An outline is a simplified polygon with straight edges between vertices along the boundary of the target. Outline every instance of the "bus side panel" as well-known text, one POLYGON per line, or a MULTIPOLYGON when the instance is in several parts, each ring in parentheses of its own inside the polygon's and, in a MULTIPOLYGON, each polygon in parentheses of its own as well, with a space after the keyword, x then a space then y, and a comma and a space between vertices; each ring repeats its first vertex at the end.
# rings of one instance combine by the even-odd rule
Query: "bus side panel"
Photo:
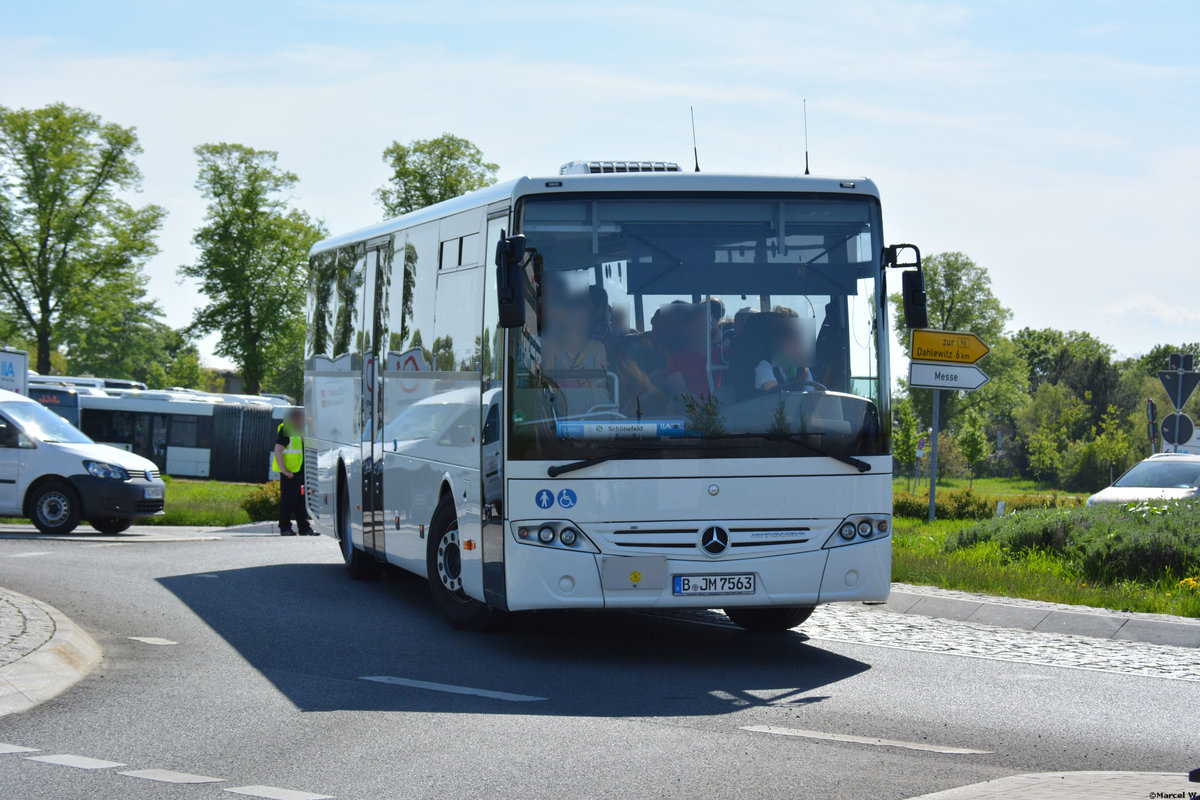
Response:
POLYGON ((314 439, 306 439, 305 464, 306 502, 313 528, 321 534, 336 538, 336 476, 337 460, 335 450, 326 442, 314 439))

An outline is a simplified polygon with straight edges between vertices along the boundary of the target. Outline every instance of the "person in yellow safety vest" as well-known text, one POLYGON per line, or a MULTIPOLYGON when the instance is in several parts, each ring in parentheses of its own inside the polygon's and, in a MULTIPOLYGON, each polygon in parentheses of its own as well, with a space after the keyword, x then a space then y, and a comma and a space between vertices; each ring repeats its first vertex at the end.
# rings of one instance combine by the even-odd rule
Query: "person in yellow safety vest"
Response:
POLYGON ((300 408, 293 408, 278 428, 272 466, 280 475, 280 497, 279 518, 280 536, 294 536, 298 533, 292 528, 291 521, 295 519, 301 536, 317 535, 311 526, 304 497, 304 456, 302 432, 304 425, 304 411, 300 408))

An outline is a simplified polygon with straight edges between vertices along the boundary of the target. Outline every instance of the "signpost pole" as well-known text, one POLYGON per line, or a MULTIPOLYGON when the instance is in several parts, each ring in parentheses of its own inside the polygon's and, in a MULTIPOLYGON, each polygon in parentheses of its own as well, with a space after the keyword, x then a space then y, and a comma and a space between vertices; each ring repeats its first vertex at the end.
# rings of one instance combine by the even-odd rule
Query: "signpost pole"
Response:
MULTIPOLYGON (((1183 365, 1181 362, 1177 392, 1176 405, 1177 414, 1182 415, 1183 411, 1183 382, 1183 365)), ((1174 452, 1179 454, 1179 449, 1181 436, 1176 435, 1176 441, 1174 445, 1174 452)))
POLYGON ((938 461, 938 439, 940 396, 941 390, 933 389, 932 420, 929 483, 929 506, 928 519, 931 523, 936 520, 936 488, 938 461))

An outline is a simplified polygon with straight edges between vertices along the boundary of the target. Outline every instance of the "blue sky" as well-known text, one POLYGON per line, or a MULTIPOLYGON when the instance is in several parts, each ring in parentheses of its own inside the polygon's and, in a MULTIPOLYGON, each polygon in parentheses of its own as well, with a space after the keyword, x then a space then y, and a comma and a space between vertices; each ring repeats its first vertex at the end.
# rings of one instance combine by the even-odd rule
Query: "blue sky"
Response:
POLYGON ((1014 312, 1014 325, 1089 330, 1130 355, 1158 343, 1200 339, 1200 256, 1192 243, 1200 216, 1200 55, 1200 5, 1188 2, 705 2, 577 3, 353 2, 0 2, 0 104, 30 107, 63 100, 138 129, 143 145, 144 197, 170 211, 150 273, 152 289, 173 325, 185 325, 198 298, 174 271, 193 258, 189 238, 204 211, 194 183, 193 145, 221 139, 279 151, 281 164, 301 177, 294 201, 338 231, 375 221, 380 214, 370 194, 386 178, 379 154, 388 143, 452 132, 475 140, 501 168, 500 178, 556 172, 559 163, 578 158, 691 159, 688 105, 695 105, 702 168, 712 171, 795 172, 803 169, 801 101, 808 98, 813 173, 873 177, 883 193, 886 238, 919 243, 925 252, 962 250, 990 269, 997 294, 1014 312))

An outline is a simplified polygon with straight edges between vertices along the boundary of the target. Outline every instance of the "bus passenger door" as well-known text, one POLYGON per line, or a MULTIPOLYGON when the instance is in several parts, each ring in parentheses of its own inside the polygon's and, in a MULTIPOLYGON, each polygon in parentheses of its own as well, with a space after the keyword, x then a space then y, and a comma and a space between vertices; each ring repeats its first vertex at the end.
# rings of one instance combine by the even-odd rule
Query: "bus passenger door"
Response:
POLYGON ((381 395, 382 389, 380 355, 381 350, 380 339, 385 333, 388 276, 383 271, 390 268, 390 238, 380 242, 367 242, 363 297, 364 309, 361 317, 363 350, 362 357, 362 426, 361 453, 363 541, 365 550, 380 560, 385 560, 385 548, 383 498, 383 465, 381 395))

